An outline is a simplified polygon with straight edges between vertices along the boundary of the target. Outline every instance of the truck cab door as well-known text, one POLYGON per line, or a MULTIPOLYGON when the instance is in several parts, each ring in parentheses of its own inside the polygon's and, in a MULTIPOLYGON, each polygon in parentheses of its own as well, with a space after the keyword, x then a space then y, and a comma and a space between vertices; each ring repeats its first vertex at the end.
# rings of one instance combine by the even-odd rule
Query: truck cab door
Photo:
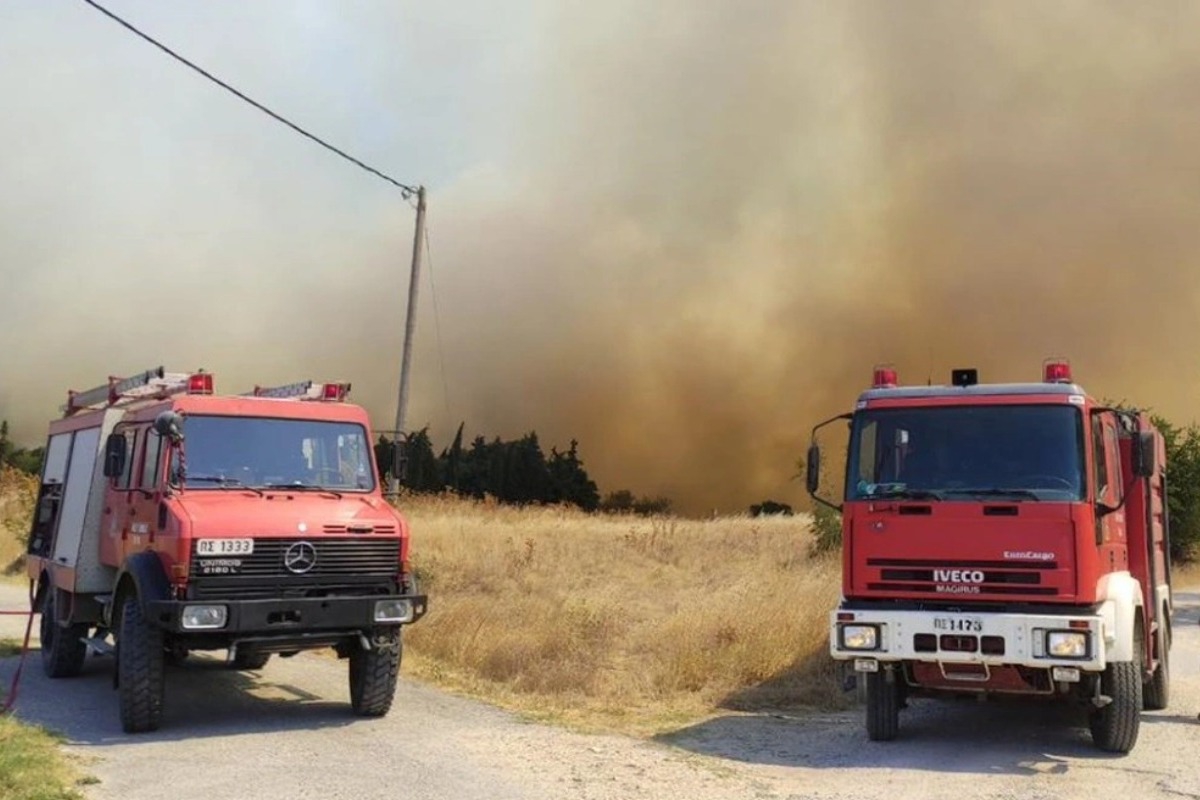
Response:
POLYGON ((127 532, 122 551, 123 557, 150 549, 154 541, 157 530, 157 510, 162 497, 163 464, 168 450, 163 439, 144 426, 140 431, 142 457, 139 462, 139 467, 133 475, 133 485, 128 506, 127 532))
POLYGON ((110 479, 106 501, 101 522, 100 553, 101 562, 110 566, 119 566, 123 557, 124 542, 128 537, 129 516, 133 500, 133 481, 138 469, 139 446, 145 429, 123 424, 114 428, 114 434, 125 437, 126 457, 122 473, 110 479))
POLYGON ((1096 503, 1096 543, 1100 551, 1100 566, 1108 572, 1128 570, 1128 557, 1125 512, 1123 505, 1124 480, 1120 461, 1116 419, 1112 412, 1101 412, 1091 416, 1094 486, 1094 496, 1096 503), (1116 510, 1105 513, 1104 507, 1116 510))

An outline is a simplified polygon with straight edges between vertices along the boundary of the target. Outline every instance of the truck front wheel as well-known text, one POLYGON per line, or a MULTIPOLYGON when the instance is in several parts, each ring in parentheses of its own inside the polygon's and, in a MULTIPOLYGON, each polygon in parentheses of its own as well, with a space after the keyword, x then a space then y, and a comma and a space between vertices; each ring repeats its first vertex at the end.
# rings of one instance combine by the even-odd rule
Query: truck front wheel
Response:
POLYGON ((1135 630, 1135 659, 1129 662, 1110 662, 1100 678, 1100 693, 1112 701, 1090 713, 1089 725, 1095 745, 1102 750, 1127 754, 1132 750, 1138 738, 1141 712, 1143 706, 1142 639, 1139 625, 1135 630))
POLYGON ((162 718, 165 683, 164 678, 165 651, 162 630, 149 623, 136 596, 130 593, 123 600, 117 638, 117 672, 120 715, 123 730, 128 733, 152 731, 159 727, 162 718))
POLYGON ((371 649, 356 648, 349 656, 349 682, 352 708, 359 716, 379 717, 387 714, 393 701, 402 655, 402 644, 401 629, 397 628, 377 631, 371 636, 371 649))
POLYGON ((872 741, 891 741, 898 735, 900 698, 899 683, 901 679, 897 669, 886 669, 881 667, 880 671, 866 674, 866 723, 868 738, 872 741))
POLYGON ((87 626, 80 624, 71 625, 65 628, 57 624, 57 605, 56 596, 59 591, 51 586, 46 592, 41 614, 39 633, 41 642, 42 661, 44 673, 51 678, 63 678, 76 676, 81 672, 87 653, 87 647, 82 639, 87 633, 87 626))

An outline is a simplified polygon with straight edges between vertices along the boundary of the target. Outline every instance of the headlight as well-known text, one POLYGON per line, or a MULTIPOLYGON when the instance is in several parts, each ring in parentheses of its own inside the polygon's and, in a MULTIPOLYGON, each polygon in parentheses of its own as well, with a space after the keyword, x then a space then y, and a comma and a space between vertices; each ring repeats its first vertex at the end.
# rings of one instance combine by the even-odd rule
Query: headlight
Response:
POLYGON ((228 615, 228 608, 223 605, 190 605, 184 607, 181 616, 181 626, 185 629, 219 629, 226 626, 228 615))
POLYGON ((399 623, 411 622, 413 618, 413 609, 411 601, 404 599, 377 600, 375 607, 374 616, 374 622, 399 623))
POLYGON ((874 625, 844 625, 841 629, 842 646, 846 649, 857 650, 873 650, 878 648, 878 627, 874 625))
POLYGON ((1085 632, 1069 631, 1051 631, 1047 632, 1046 646, 1047 654, 1052 657, 1069 658, 1085 658, 1088 654, 1089 633, 1085 632))

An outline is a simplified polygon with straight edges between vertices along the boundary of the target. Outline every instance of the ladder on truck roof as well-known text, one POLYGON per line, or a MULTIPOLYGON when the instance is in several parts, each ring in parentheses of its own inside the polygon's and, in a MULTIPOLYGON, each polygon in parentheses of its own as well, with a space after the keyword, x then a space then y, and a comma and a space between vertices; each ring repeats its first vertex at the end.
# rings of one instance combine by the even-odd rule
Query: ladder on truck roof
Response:
POLYGON ((80 411, 97 409, 121 405, 139 400, 161 398, 184 391, 195 394, 213 394, 212 375, 201 370, 195 373, 168 373, 160 366, 126 378, 110 376, 107 383, 82 392, 68 391, 67 404, 61 407, 65 418, 80 411))
POLYGON ((350 391, 352 385, 347 382, 338 382, 316 383, 311 380, 307 380, 279 386, 267 388, 256 386, 252 392, 246 393, 242 396, 284 399, 343 401, 350 391))

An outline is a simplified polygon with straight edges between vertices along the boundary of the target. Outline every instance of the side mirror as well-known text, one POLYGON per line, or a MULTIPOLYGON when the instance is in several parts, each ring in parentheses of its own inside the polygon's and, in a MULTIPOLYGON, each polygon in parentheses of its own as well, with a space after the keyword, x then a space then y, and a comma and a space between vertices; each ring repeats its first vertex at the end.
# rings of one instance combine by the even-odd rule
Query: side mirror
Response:
POLYGON ((168 439, 173 445, 183 441, 182 424, 182 418, 178 413, 168 410, 160 413, 154 420, 153 429, 158 436, 168 439))
POLYGON ((1132 453, 1133 471, 1139 477, 1149 477, 1153 475, 1157 465, 1157 455, 1156 438, 1154 432, 1139 432, 1136 436, 1135 446, 1132 453))
POLYGON ((125 435, 121 433, 113 433, 108 436, 105 445, 105 449, 103 469, 103 475, 108 478, 118 477, 123 474, 127 458, 127 441, 125 435))
POLYGON ((820 474, 820 449, 818 445, 814 443, 809 447, 806 459, 806 486, 807 490, 811 495, 815 495, 819 488, 820 474))

